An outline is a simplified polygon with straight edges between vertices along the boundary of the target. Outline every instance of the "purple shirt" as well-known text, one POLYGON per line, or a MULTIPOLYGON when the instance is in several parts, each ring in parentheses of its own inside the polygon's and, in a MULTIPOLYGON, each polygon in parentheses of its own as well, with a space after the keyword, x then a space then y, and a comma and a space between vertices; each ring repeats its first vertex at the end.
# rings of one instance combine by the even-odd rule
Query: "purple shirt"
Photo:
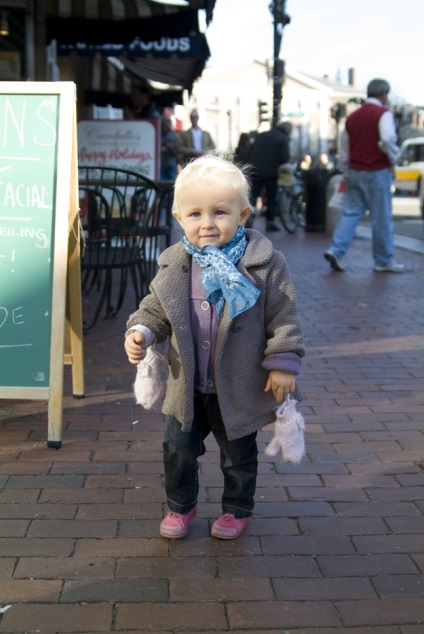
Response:
POLYGON ((214 364, 218 325, 216 306, 206 301, 206 294, 201 282, 202 268, 192 260, 191 273, 191 289, 190 293, 191 303, 191 322, 196 360, 196 365, 194 385, 195 390, 202 393, 216 393, 215 380, 214 364))
MULTIPOLYGON (((192 260, 191 267, 191 324, 196 360, 196 365, 194 387, 196 391, 203 393, 216 393, 215 370, 214 364, 218 327, 216 306, 206 301, 206 294, 201 282, 202 268, 192 260)), ((302 359, 295 353, 289 351, 276 354, 269 355, 263 359, 262 367, 268 371, 275 370, 299 374, 302 359)))

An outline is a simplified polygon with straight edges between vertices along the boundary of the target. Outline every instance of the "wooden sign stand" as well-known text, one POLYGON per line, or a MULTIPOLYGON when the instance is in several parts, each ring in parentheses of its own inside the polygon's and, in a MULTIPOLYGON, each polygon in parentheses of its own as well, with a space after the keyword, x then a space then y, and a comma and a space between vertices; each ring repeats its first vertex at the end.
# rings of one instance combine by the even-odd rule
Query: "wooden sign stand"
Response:
POLYGON ((71 82, 0 82, 0 121, 4 126, 3 143, 0 147, 0 171, 5 194, 0 189, 0 235, 6 236, 0 251, 0 353, 8 362, 8 373, 0 367, 0 398, 48 400, 48 426, 47 445, 58 449, 62 443, 62 416, 64 363, 72 366, 73 395, 77 398, 84 398, 83 346, 78 199, 78 174, 76 130, 76 86, 71 82), (9 142, 13 135, 20 140, 20 144, 9 142), (46 228, 50 221, 51 235, 46 228))

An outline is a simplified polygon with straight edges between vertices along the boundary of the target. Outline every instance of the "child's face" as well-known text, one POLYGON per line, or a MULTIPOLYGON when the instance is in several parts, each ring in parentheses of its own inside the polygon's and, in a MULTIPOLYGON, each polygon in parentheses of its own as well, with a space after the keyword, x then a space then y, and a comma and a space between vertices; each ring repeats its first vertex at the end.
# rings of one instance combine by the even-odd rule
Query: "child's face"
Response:
POLYGON ((239 226, 244 225, 250 213, 249 207, 244 208, 240 197, 234 189, 224 183, 226 178, 224 175, 222 182, 219 186, 200 181, 184 188, 180 195, 180 208, 172 213, 183 229, 189 242, 200 248, 210 244, 218 248, 230 242, 234 236, 239 226))

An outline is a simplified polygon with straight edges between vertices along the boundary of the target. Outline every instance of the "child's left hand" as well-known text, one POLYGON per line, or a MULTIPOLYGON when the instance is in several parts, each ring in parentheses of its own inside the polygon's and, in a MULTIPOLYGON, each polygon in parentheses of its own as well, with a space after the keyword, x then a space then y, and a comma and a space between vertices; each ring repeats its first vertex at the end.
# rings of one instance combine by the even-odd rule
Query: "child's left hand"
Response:
POLYGON ((266 386, 264 391, 268 393, 271 389, 277 403, 281 403, 285 397, 294 392, 295 388, 295 375, 290 373, 277 370, 272 370, 269 374, 266 386))

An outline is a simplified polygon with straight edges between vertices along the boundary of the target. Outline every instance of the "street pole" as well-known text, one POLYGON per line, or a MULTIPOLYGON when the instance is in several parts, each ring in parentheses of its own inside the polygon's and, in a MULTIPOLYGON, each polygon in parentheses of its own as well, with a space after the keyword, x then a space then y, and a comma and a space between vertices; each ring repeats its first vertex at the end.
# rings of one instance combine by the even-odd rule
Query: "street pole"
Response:
POLYGON ((282 41, 283 27, 290 23, 290 18, 285 11, 286 0, 272 0, 269 9, 273 17, 273 42, 274 46, 273 57, 273 100, 272 127, 276 126, 280 117, 280 112, 282 97, 282 86, 284 78, 284 61, 279 59, 279 55, 282 41))

